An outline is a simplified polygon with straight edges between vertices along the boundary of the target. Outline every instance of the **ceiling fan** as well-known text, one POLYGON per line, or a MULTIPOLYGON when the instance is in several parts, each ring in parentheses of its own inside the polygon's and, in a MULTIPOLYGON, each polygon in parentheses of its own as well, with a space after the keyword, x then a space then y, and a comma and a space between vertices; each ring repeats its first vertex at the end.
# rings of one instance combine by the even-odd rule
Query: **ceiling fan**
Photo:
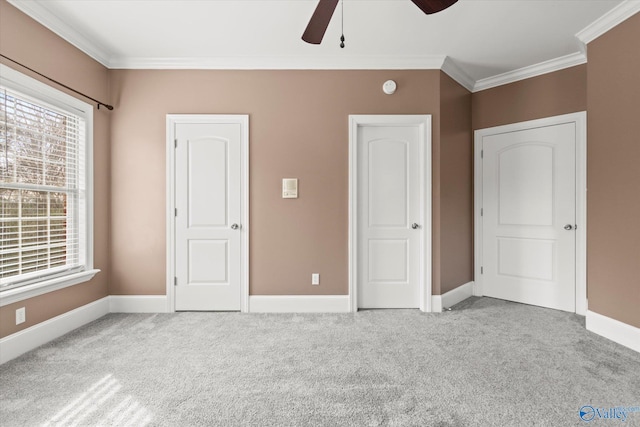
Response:
MULTIPOLYGON (((340 0, 319 0, 316 8, 302 36, 302 40, 311 44, 320 44, 322 40, 337 5, 340 0)), ((449 7, 459 0, 410 0, 426 14, 433 14, 441 11, 449 7)))

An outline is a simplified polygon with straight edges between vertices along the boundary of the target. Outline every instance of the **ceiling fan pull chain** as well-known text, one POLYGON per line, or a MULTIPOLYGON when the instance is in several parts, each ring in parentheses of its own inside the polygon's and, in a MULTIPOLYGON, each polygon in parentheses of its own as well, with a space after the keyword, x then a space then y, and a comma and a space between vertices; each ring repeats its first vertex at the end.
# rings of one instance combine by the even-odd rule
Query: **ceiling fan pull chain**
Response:
POLYGON ((344 34, 344 0, 341 0, 341 26, 342 34, 340 38, 341 44, 340 42, 340 47, 343 48, 345 47, 345 42, 344 44, 345 39, 344 34))

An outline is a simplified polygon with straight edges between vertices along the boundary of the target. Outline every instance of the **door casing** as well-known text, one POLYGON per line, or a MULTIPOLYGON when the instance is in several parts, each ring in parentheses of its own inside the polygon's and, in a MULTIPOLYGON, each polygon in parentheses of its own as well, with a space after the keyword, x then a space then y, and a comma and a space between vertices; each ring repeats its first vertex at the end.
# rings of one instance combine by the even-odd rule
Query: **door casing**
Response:
POLYGON ((359 188, 358 175, 358 132, 360 128, 367 126, 419 126, 421 136, 420 153, 420 220, 423 225, 420 230, 419 305, 420 311, 431 312, 432 242, 432 193, 431 132, 431 115, 349 115, 349 266, 349 307, 352 312, 356 312, 358 308, 358 224, 358 192, 359 188))
POLYGON ((249 178, 249 115, 236 115, 198 114, 194 115, 182 114, 168 114, 166 118, 166 245, 166 276, 167 312, 175 312, 176 244, 175 228, 176 190, 175 182, 176 174, 175 128, 177 124, 183 124, 204 123, 208 124, 229 123, 240 124, 241 128, 241 222, 242 226, 241 241, 241 312, 249 312, 249 290, 249 178))
POLYGON ((482 144, 484 136, 492 135, 569 123, 574 123, 576 131, 576 269, 576 293, 576 314, 586 315, 587 309, 586 278, 586 240, 587 218, 586 206, 587 161, 586 112, 580 112, 556 116, 477 130, 474 133, 474 279, 473 294, 477 296, 483 296, 483 277, 481 269, 483 261, 482 247, 482 217, 481 212, 483 200, 483 181, 482 144))

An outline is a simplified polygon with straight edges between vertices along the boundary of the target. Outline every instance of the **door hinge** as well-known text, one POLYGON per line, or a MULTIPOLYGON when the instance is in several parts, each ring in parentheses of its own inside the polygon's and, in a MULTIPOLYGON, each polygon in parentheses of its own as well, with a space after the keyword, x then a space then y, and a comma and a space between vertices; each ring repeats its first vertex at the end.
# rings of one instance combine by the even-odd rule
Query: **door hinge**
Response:
POLYGON ((178 139, 176 139, 178 138, 174 139, 174 148, 177 148, 178 143, 178 139))
POLYGON ((481 265, 481 274, 483 274, 483 268, 481 265))
POLYGON ((483 158, 483 150, 481 150, 481 158, 483 158))
POLYGON ((174 277, 174 286, 177 286, 178 285, 178 281, 177 277, 174 277))
POLYGON ((481 208, 481 216, 483 216, 483 208, 481 208))
POLYGON ((175 208, 174 212, 174 216, 178 217, 177 216, 177 211, 178 213, 177 208, 175 208))

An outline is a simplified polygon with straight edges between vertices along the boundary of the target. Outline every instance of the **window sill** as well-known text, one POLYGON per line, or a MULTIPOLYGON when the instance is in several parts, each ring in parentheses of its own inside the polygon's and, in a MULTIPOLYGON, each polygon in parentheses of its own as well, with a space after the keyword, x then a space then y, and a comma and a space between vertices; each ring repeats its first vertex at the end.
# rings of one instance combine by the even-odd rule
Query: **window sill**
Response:
POLYGON ((51 292, 91 280, 101 270, 95 269, 89 270, 58 277, 33 284, 0 292, 0 307, 31 298, 51 292))

